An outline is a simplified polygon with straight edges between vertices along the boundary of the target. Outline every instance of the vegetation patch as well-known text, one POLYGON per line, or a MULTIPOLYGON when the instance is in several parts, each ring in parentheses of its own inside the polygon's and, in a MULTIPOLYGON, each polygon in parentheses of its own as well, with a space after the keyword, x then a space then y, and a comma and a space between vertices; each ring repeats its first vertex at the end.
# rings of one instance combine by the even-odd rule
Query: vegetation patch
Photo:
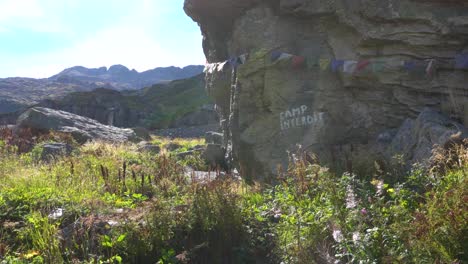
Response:
MULTIPOLYGON (((468 261, 466 246, 468 231, 468 153, 466 148, 451 149, 451 157, 438 151, 435 156, 433 169, 428 170, 416 167, 410 172, 399 175, 374 168, 374 175, 337 175, 325 168, 307 161, 306 153, 299 153, 291 160, 288 170, 279 173, 276 186, 257 184, 250 185, 228 176, 209 181, 197 181, 186 175, 184 168, 192 157, 179 158, 176 151, 163 151, 159 154, 139 153, 136 145, 128 144, 115 145, 99 142, 92 142, 76 148, 73 154, 45 162, 33 158, 35 151, 18 152, 18 146, 4 137, 0 141, 0 263, 333 263, 463 263, 468 261), (440 157, 444 155, 448 158, 444 164, 440 157)), ((152 142, 161 146, 176 142, 183 150, 204 144, 202 140, 171 140, 155 137, 152 142)))

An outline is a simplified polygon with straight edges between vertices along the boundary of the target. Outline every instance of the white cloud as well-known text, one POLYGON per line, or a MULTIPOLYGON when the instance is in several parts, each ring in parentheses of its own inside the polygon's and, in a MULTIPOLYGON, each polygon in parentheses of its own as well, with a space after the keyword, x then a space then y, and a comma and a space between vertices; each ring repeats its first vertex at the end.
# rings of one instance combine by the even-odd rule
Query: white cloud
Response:
POLYGON ((37 32, 66 32, 65 28, 62 25, 60 14, 57 10, 58 2, 54 0, 0 0, 0 29, 3 28, 3 31, 17 29, 17 28, 26 29, 37 32))
MULTIPOLYGON (((80 39, 68 47, 50 52, 21 57, 9 58, 10 63, 3 63, 3 70, 0 64, 0 72, 9 76, 23 76, 39 78, 51 76, 66 68, 78 65, 93 67, 110 66, 116 64, 122 64, 128 67, 141 71, 163 66, 185 66, 189 64, 201 64, 205 61, 201 49, 201 37, 198 32, 186 36, 183 41, 189 46, 195 46, 195 50, 177 50, 163 47, 160 42, 162 38, 171 38, 171 32, 167 32, 162 36, 158 36, 158 28, 164 13, 168 10, 167 1, 173 0, 141 0, 129 11, 127 16, 121 18, 111 26, 97 31, 84 39, 80 39)), ((27 11, 40 16, 41 12, 37 4, 37 0, 25 0, 33 6, 37 11, 27 11)), ((0 0, 0 9, 4 2, 18 2, 22 0, 0 0)), ((0 20, 0 32, 2 28, 2 20, 0 20)), ((13 4, 10 10, 16 10, 13 4)), ((66 2, 71 4, 74 2, 66 2)))
POLYGON ((7 21, 12 19, 25 18, 31 19, 32 18, 41 18, 44 14, 43 10, 39 4, 37 0, 0 0, 0 21, 7 21))

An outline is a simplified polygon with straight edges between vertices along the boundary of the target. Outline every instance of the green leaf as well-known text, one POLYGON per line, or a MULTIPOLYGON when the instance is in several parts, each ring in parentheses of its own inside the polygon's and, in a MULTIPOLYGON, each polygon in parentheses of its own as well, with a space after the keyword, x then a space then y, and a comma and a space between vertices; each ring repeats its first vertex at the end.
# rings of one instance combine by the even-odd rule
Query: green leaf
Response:
POLYGON ((117 242, 121 242, 126 238, 126 234, 122 234, 117 238, 117 242))

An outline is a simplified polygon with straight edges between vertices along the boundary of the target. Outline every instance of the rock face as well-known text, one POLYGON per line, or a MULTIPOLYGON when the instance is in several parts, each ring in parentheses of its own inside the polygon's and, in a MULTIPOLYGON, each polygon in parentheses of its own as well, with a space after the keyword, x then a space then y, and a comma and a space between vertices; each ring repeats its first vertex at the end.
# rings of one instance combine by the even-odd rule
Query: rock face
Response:
POLYGON ((30 128, 34 130, 45 131, 55 131, 59 132, 70 133, 78 142, 83 143, 87 141, 97 139, 112 142, 117 142, 134 141, 138 140, 133 130, 129 129, 123 129, 111 126, 104 125, 92 119, 72 114, 67 112, 54 110, 41 107, 35 107, 26 111, 18 118, 17 125, 18 128, 30 128))
MULTIPOLYGON (((308 151, 316 153, 325 165, 348 164, 350 159, 363 153, 386 156, 399 139, 402 132, 399 126, 407 127, 413 142, 418 142, 415 149, 410 150, 403 146, 399 148, 411 161, 427 158, 428 152, 418 150, 430 148, 432 143, 441 143, 439 139, 423 140, 429 130, 444 136, 464 129, 427 122, 430 126, 419 125, 425 114, 415 121, 404 121, 417 118, 424 109, 429 108, 465 125, 468 121, 468 69, 457 66, 456 56, 468 52, 468 2, 461 0, 433 0, 429 1, 411 0, 227 0, 185 0, 184 10, 200 25, 204 37, 203 46, 209 64, 206 69, 207 92, 215 99, 224 132, 224 144, 233 166, 238 167, 243 174, 257 178, 265 178, 275 173, 278 164, 287 165, 288 158, 287 151, 296 149, 298 144, 308 151), (224 62, 243 54, 249 55, 245 63, 236 67, 224 62), (298 56, 287 60, 275 60, 277 51, 298 56)), ((409 144, 401 140, 399 144, 409 144)))

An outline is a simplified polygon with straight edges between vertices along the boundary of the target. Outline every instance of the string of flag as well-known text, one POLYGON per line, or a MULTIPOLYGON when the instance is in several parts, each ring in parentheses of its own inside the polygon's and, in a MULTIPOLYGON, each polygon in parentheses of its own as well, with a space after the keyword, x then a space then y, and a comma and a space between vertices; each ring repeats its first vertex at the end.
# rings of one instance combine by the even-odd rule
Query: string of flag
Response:
MULTIPOLYGON (((387 61, 376 59, 371 60, 367 59, 361 60, 347 60, 322 58, 318 59, 308 59, 305 57, 279 51, 272 51, 270 54, 270 62, 273 64, 281 62, 295 69, 319 67, 323 71, 330 70, 333 72, 341 72, 349 74, 356 74, 364 71, 381 72, 388 67, 398 66, 408 72, 424 72, 428 75, 432 75, 436 71, 437 59, 415 60, 408 60, 398 61, 395 65, 395 60, 391 63, 387 61)), ((223 68, 228 65, 235 68, 246 63, 249 58, 249 54, 246 53, 236 57, 233 57, 217 66, 223 68)), ((454 60, 455 64, 455 69, 468 69, 468 53, 463 53, 455 56, 454 60)))

